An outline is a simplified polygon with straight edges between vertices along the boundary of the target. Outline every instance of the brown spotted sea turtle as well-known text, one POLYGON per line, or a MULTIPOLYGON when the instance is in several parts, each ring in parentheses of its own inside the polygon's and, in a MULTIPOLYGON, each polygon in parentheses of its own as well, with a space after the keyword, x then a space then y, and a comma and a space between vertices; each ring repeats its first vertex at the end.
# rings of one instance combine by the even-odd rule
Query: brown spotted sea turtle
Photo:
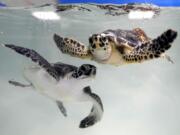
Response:
POLYGON ((142 29, 138 28, 136 28, 132 30, 124 30, 120 29, 114 30, 107 30, 101 33, 91 35, 89 38, 89 46, 87 46, 73 39, 65 37, 65 38, 62 37, 56 34, 54 34, 54 40, 57 46, 63 54, 64 53, 69 54, 76 57, 82 58, 86 58, 94 60, 100 63, 116 65, 121 65, 131 63, 140 63, 144 61, 153 59, 163 57, 167 58, 169 61, 173 62, 168 55, 165 54, 165 50, 166 52, 171 46, 172 42, 176 39, 177 35, 177 32, 173 30, 169 29, 156 38, 154 39, 149 38, 142 29))

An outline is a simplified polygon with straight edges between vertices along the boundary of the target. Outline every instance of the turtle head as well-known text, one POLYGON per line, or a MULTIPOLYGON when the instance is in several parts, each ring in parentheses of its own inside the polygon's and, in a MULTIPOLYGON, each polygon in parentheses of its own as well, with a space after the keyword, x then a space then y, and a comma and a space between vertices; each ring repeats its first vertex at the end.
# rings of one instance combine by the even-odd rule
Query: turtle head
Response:
POLYGON ((112 48, 111 44, 109 43, 111 43, 109 37, 107 36, 103 33, 99 34, 94 34, 89 37, 89 48, 91 53, 96 60, 102 61, 106 60, 111 56, 112 48))
POLYGON ((84 64, 82 65, 71 75, 75 78, 83 79, 90 78, 94 78, 94 77, 96 74, 96 67, 94 65, 88 64, 84 64))

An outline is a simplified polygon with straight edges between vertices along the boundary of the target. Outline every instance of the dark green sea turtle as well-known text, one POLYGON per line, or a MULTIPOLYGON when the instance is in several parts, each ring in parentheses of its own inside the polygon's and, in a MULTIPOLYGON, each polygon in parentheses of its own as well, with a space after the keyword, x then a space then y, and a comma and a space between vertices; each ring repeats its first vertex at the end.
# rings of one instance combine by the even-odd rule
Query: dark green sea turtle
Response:
POLYGON ((88 116, 83 119, 80 123, 79 127, 81 128, 85 128, 93 125, 99 121, 100 121, 103 115, 103 105, 99 96, 91 91, 91 89, 89 85, 91 80, 95 78, 96 72, 96 67, 92 65, 88 64, 84 64, 79 67, 78 67, 71 65, 58 62, 59 63, 50 63, 35 51, 30 49, 17 46, 10 44, 6 44, 2 46, 4 46, 13 50, 18 53, 31 59, 37 65, 30 66, 24 69, 24 75, 25 79, 31 84, 26 85, 19 82, 13 81, 9 81, 9 83, 14 85, 16 86, 27 87, 31 87, 36 90, 40 93, 50 98, 57 103, 58 106, 60 110, 63 114, 65 116, 67 116, 66 110, 63 104, 64 100, 66 103, 67 101, 76 102, 91 102, 92 104, 92 108, 88 116))

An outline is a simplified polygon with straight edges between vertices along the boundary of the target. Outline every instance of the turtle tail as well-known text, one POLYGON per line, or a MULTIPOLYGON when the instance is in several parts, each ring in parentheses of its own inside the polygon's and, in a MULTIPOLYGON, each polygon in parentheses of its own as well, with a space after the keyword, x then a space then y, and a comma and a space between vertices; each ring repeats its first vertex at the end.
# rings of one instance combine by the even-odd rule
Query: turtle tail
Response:
POLYGON ((126 54, 122 57, 128 62, 141 62, 143 61, 152 59, 162 57, 166 58, 167 60, 172 62, 172 61, 168 55, 164 54, 165 52, 166 51, 170 49, 172 45, 171 45, 176 38, 177 36, 177 32, 171 29, 169 29, 156 38, 133 49, 133 51, 128 54, 126 54))

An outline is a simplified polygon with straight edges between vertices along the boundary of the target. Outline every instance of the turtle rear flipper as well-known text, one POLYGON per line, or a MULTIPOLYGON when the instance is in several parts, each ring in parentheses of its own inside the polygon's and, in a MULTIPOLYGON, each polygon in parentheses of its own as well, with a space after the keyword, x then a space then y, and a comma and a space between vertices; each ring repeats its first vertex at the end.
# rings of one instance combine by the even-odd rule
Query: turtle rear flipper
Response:
POLYGON ((56 101, 56 103, 59 109, 64 116, 67 117, 67 112, 65 107, 64 106, 62 101, 56 101))
POLYGON ((88 48, 83 44, 73 39, 69 38, 64 38, 56 34, 55 33, 53 37, 56 44, 59 49, 62 53, 68 54, 75 57, 84 58, 91 58, 91 53, 90 53, 88 48))
POLYGON ((143 44, 141 46, 137 46, 137 47, 133 49, 133 51, 128 54, 124 54, 123 57, 126 62, 141 62, 143 61, 152 59, 162 57, 165 52, 166 51, 171 48, 171 43, 175 40, 177 36, 177 32, 173 30, 170 29, 166 31, 158 37, 154 39, 153 40, 143 44))
POLYGON ((8 83, 15 86, 22 87, 32 87, 32 84, 23 84, 23 83, 12 80, 9 80, 8 83))

